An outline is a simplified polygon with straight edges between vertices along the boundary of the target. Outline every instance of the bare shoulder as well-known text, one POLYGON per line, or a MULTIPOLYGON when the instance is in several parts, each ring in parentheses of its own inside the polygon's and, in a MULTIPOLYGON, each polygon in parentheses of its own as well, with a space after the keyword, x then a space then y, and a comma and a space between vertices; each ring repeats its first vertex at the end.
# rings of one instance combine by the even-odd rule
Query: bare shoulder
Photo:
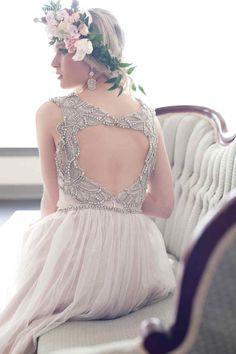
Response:
POLYGON ((52 130, 54 130, 55 126, 63 119, 61 110, 55 103, 50 101, 46 101, 37 109, 36 114, 36 122, 37 126, 43 126, 48 128, 52 130))
POLYGON ((46 101, 38 108, 36 112, 36 116, 39 117, 52 116, 52 115, 56 116, 61 115, 61 111, 59 107, 53 102, 49 101, 46 101))

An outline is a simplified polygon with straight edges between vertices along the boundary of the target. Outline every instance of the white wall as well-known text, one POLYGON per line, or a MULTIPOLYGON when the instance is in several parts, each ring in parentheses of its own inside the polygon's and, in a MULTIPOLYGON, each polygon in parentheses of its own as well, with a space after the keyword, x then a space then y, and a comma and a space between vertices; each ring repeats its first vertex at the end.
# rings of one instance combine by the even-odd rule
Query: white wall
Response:
MULTIPOLYGON (((236 131, 235 85, 236 81, 236 51, 235 40, 236 26, 234 6, 235 0, 150 0, 145 2, 98 0, 80 0, 80 8, 103 7, 113 12, 118 18, 126 34, 126 40, 125 59, 137 65, 133 77, 146 88, 148 96, 142 98, 153 107, 187 104, 206 106, 215 110, 222 114, 226 121, 229 129, 236 131)), ((1 113, 0 147, 19 147, 36 146, 35 119, 35 113, 37 109, 44 101, 53 96, 68 93, 60 89, 54 71, 50 66, 54 51, 48 47, 48 41, 42 25, 33 23, 33 18, 42 16, 41 6, 46 2, 41 0, 21 2, 14 0, 9 2, 5 0, 1 5, 2 12, 10 15, 2 17, 0 24, 1 34, 7 31, 8 35, 1 38, 1 48, 5 49, 1 57, 1 113)), ((38 158, 28 157, 0 157, 0 184, 37 184, 41 182, 38 158)), ((62 1, 63 5, 70 6, 71 1, 62 1)))
MULTIPOLYGON (((236 26, 234 6, 234 0, 150 0, 145 2, 98 0, 80 0, 80 8, 99 7, 104 7, 113 12, 118 17, 126 35, 126 59, 137 65, 134 76, 146 89, 148 96, 142 98, 155 107, 168 105, 189 104, 206 106, 214 109, 224 116, 230 129, 236 130, 235 84, 236 80, 236 51, 235 40, 236 26)), ((35 112, 40 104, 54 95, 68 93, 60 90, 58 81, 50 64, 54 51, 48 47, 48 40, 44 31, 43 25, 33 23, 32 19, 43 15, 41 8, 45 1, 28 1, 23 3, 16 0, 9 1, 4 1, 1 7, 2 11, 11 14, 9 23, 9 16, 3 16, 0 24, 1 34, 7 30, 8 35, 1 38, 1 48, 4 48, 5 55, 1 55, 1 78, 2 98, 1 109, 4 113, 1 120, 0 141, 0 146, 36 146, 35 121, 35 112), (12 31, 14 41, 10 40, 12 31), (16 40, 16 33, 20 37, 16 40)), ((71 1, 63 1, 63 5, 70 6, 71 1)))
POLYGON ((0 164, 1 168, 0 177, 0 186, 8 185, 6 186, 13 185, 37 185, 42 184, 41 173, 40 168, 39 157, 21 157, 23 156, 15 157, 10 157, 0 157, 0 164))

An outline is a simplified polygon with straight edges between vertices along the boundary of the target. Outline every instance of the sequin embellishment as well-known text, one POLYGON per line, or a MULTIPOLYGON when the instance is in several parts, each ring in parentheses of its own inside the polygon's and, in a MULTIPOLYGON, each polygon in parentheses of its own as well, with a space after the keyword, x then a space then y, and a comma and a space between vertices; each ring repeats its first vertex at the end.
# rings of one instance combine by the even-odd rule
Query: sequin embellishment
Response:
POLYGON ((66 96, 49 99, 61 108, 63 116, 63 121, 58 124, 57 128, 60 138, 55 155, 58 181, 60 192, 72 197, 73 202, 66 206, 61 207, 59 198, 58 206, 58 210, 64 211, 76 209, 92 208, 110 210, 126 213, 142 213, 141 207, 146 195, 148 178, 155 165, 156 159, 157 134, 155 120, 156 119, 155 112, 142 102, 139 111, 129 114, 117 119, 101 109, 81 100, 78 96, 73 93, 66 96), (141 174, 131 186, 121 191, 115 196, 98 183, 87 177, 83 169, 78 166, 77 161, 80 152, 80 148, 77 139, 77 135, 78 131, 92 125, 100 125, 102 124, 124 128, 129 128, 141 131, 149 138, 149 147, 141 174))

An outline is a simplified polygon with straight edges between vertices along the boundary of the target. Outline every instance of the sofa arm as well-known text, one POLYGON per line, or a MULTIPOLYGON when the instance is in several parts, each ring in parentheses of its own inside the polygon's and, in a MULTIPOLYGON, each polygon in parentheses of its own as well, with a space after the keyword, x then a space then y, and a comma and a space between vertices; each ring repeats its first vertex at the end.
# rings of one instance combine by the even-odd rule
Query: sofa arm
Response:
POLYGON ((138 338, 123 341, 111 342, 112 343, 101 344, 91 347, 84 347, 80 349, 72 349, 58 350, 53 352, 53 354, 148 354, 148 353, 143 347, 142 343, 142 339, 140 337, 136 337, 138 338))
POLYGON ((213 211, 200 222, 193 235, 194 243, 184 256, 181 278, 178 289, 178 300, 175 320, 166 330, 157 319, 146 320, 142 322, 141 327, 143 339, 143 345, 149 354, 165 354, 177 349, 179 354, 192 352, 202 354, 206 353, 223 354, 236 352, 236 340, 235 336, 236 320, 236 302, 235 298, 236 288, 236 189, 226 196, 213 211))

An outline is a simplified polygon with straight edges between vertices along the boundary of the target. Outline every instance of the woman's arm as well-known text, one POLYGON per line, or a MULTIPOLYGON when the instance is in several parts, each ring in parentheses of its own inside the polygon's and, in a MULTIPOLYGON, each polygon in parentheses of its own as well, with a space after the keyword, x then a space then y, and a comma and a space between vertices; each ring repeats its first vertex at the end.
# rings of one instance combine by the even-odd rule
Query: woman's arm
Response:
POLYGON ((142 209, 145 214, 151 216, 157 217, 168 218, 173 210, 174 204, 173 182, 172 179, 171 170, 165 146, 164 141, 163 135, 160 124, 157 117, 156 119, 157 129, 157 137, 158 141, 157 146, 157 155, 155 168, 149 177, 148 186, 148 190, 146 194, 146 197, 142 205, 142 209))
POLYGON ((55 158, 55 154, 56 148, 55 143, 53 138, 53 134, 55 134, 55 129, 56 123, 60 114, 60 110, 54 103, 50 102, 46 102, 39 108, 36 114, 36 129, 41 169, 41 173, 43 181, 43 195, 41 200, 41 204, 40 208, 41 212, 41 217, 45 216, 56 211, 57 209, 57 204, 59 196, 55 158))

